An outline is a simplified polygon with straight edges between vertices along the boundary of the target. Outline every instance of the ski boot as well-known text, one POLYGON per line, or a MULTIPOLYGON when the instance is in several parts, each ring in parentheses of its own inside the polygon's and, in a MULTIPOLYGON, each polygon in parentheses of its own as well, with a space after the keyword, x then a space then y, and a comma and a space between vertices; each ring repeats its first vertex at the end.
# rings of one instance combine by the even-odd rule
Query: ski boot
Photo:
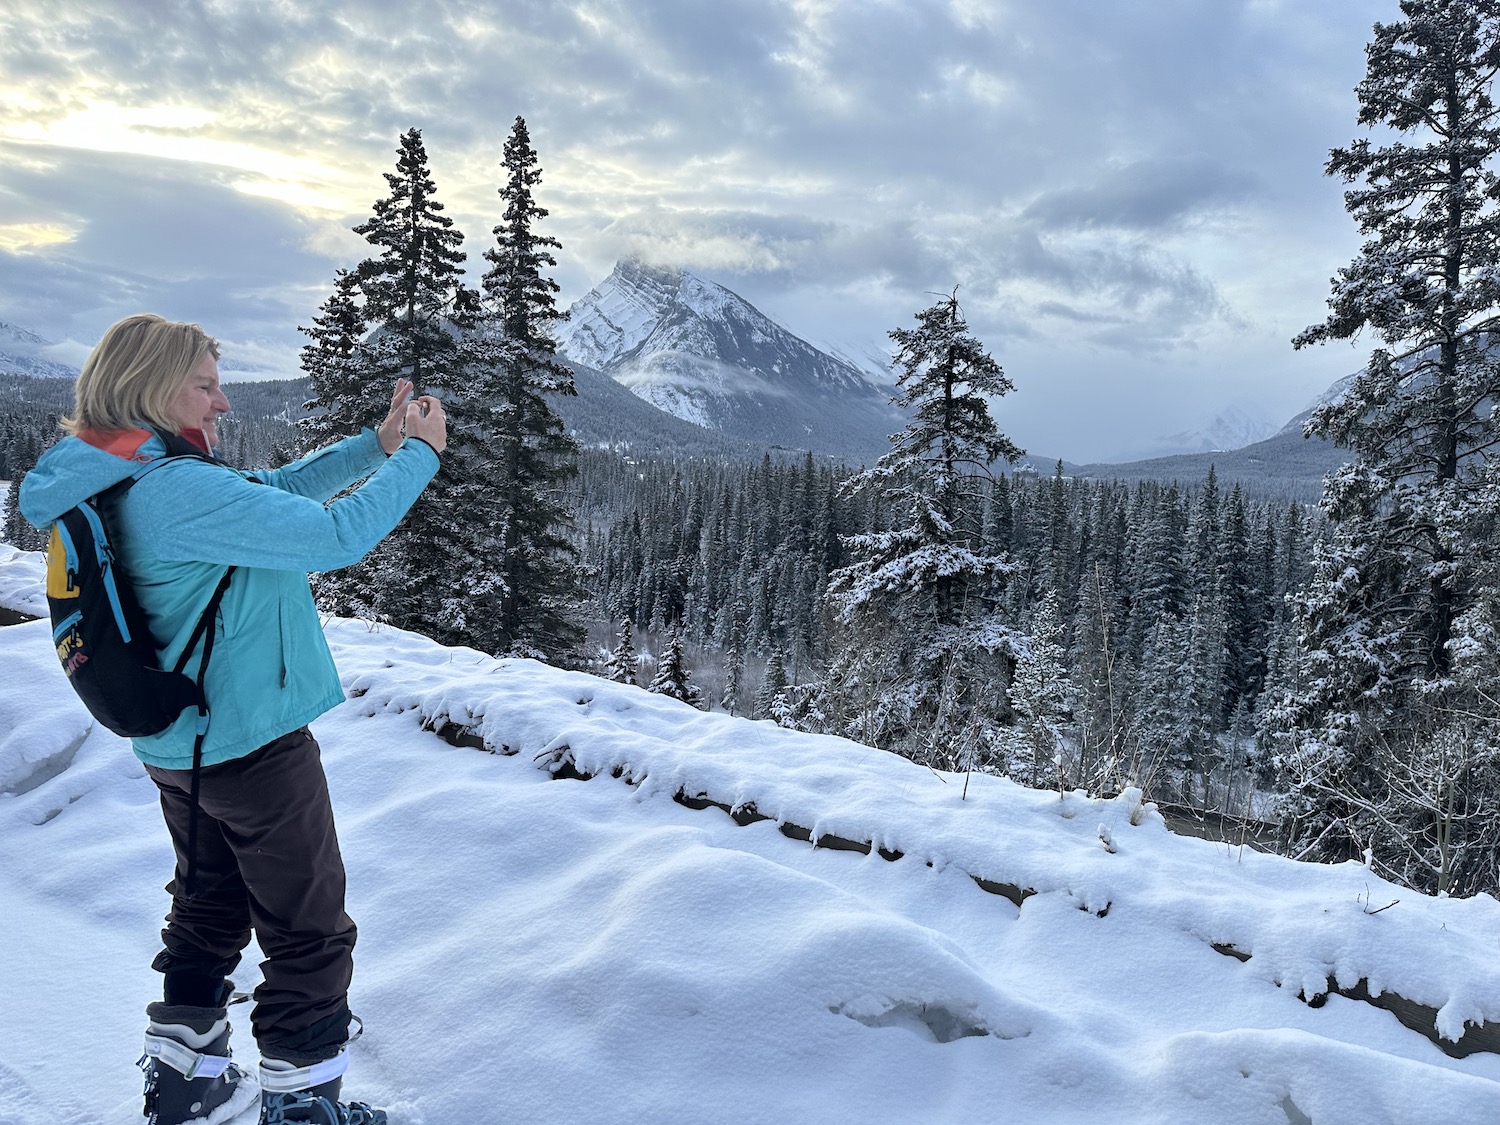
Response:
POLYGON ((387 1113, 361 1102, 339 1102, 343 1074, 347 1067, 347 1056, 341 1051, 332 1058, 301 1066, 282 1060, 263 1058, 259 1072, 262 1096, 261 1125, 290 1125, 294 1123, 316 1125, 388 1125, 387 1113))
POLYGON ((221 1125, 253 1104, 256 1087, 249 1073, 229 1059, 230 1028, 225 1009, 155 1003, 147 1006, 148 1023, 144 1053, 138 1064, 145 1073, 145 1100, 143 1112, 148 1125, 221 1125))

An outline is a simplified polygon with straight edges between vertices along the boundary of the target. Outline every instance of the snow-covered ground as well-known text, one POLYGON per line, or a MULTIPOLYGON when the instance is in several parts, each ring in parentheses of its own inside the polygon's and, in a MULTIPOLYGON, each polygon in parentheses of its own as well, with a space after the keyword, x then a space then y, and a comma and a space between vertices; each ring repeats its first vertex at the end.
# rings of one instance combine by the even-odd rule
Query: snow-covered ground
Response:
MULTIPOLYGON (((1394 887, 1357 865, 1314 866, 1170 834, 1150 806, 1028 790, 999 779, 940 775, 878 750, 688 708, 635 688, 437 644, 401 631, 338 619, 327 627, 351 699, 315 724, 332 785, 360 937, 353 1004, 368 1029, 353 1049, 348 1092, 389 1108, 397 1125, 536 1123, 1134 1123, 1313 1125, 1500 1121, 1500 1056, 1482 1051, 1457 1060, 1377 1006, 1335 994, 1316 1009, 1297 998, 1359 985, 1427 1006, 1450 1039, 1500 1017, 1500 905, 1492 899, 1434 900, 1394 887)), ((126 1125, 139 1117, 138 1053, 171 857, 151 784, 123 741, 93 725, 65 685, 43 621, 0 629, 0 913, 0 1125, 126 1125)), ((0 546, 0 605, 41 610, 40 558, 0 546)), ((244 1005, 233 1009, 241 1057, 254 1058, 244 1005)), ((246 989, 258 979, 253 949, 235 978, 246 989)))

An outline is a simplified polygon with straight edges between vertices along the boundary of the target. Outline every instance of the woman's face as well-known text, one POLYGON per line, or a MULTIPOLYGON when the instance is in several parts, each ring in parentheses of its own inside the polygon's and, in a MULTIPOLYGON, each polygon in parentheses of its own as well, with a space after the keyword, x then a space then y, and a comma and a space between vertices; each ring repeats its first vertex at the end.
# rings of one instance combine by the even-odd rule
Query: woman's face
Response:
POLYGON ((191 429, 201 429, 210 448, 218 445, 216 426, 217 418, 231 408, 220 387, 217 361, 211 353, 206 353, 192 369, 170 405, 170 414, 179 432, 191 429))

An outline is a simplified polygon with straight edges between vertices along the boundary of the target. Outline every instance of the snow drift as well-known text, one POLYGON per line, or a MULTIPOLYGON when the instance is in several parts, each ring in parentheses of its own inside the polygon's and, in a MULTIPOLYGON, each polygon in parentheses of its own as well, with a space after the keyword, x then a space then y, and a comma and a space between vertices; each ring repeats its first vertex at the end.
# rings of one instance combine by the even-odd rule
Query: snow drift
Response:
MULTIPOLYGON (((1498 1119, 1500 1057, 1482 1048, 1457 1059, 1442 1051, 1500 1021, 1500 903, 1429 899, 1389 885, 1359 865, 1316 866, 1176 836, 1132 793, 1108 802, 1031 790, 991 777, 946 777, 872 748, 696 710, 632 687, 458 648, 361 621, 331 620, 327 631, 351 699, 315 724, 330 777, 361 935, 353 1004, 368 1029, 354 1049, 348 1092, 389 1108, 402 1125, 503 1122, 1192 1122, 1342 1125, 1498 1119), (1430 1014, 1424 1031, 1371 1003, 1337 993, 1396 994, 1430 1014)), ((138 1122, 137 1057, 171 855, 151 784, 122 741, 91 723, 62 680, 45 621, 0 628, 0 904, 10 921, 0 969, 0 1124, 138 1122)), ((39 560, 0 547, 0 604, 37 610, 39 560)), ((254 1059, 244 1008, 234 1008, 239 1055, 254 1059)), ((253 947, 236 976, 241 988, 257 981, 253 947)))

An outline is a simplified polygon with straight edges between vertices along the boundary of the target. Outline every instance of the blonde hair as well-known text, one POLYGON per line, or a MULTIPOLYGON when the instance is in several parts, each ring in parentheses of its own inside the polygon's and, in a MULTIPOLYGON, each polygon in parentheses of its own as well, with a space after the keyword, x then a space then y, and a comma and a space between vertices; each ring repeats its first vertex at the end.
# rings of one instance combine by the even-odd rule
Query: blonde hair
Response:
POLYGON ((59 420, 62 427, 72 434, 84 430, 115 431, 146 425, 176 430, 169 407, 191 371, 206 353, 219 358, 218 343, 197 324, 168 321, 154 314, 137 314, 125 318, 110 327, 87 358, 75 384, 75 415, 59 420))

